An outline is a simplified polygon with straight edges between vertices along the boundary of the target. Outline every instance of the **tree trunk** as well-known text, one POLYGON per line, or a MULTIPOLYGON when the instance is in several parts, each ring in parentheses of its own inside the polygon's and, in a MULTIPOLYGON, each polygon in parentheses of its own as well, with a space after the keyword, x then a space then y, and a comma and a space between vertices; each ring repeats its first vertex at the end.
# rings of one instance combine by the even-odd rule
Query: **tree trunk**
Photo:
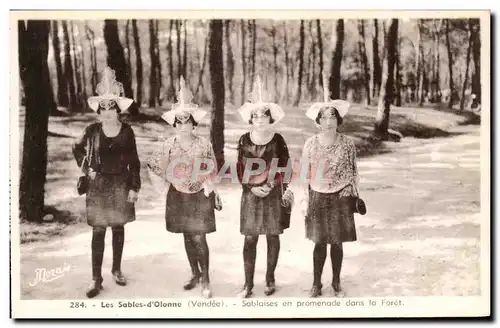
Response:
POLYGON ((257 38, 256 31, 256 24, 255 20, 252 20, 248 23, 252 25, 251 26, 250 31, 252 36, 251 41, 251 83, 253 83, 255 79, 255 73, 256 67, 255 69, 256 59, 256 36, 257 38))
POLYGON ((206 38, 206 40, 204 46, 204 51, 202 63, 198 80, 198 82, 197 86, 195 90, 195 97, 198 93, 200 88, 203 88, 203 79, 205 71, 206 62, 208 50, 210 39, 210 30, 206 38))
POLYGON ((297 89, 295 95, 295 99, 293 103, 293 106, 298 106, 300 102, 301 98, 302 85, 304 60, 304 45, 305 41, 304 24, 304 20, 300 20, 300 43, 298 55, 299 57, 298 78, 297 83, 297 89))
POLYGON ((176 37, 177 52, 177 56, 178 60, 177 64, 178 77, 180 81, 180 78, 183 73, 183 68, 181 52, 181 29, 182 23, 180 20, 176 20, 176 33, 177 39, 176 37))
POLYGON ((137 20, 133 19, 132 22, 133 35, 134 39, 134 43, 136 58, 136 74, 137 86, 136 101, 139 106, 143 105, 142 104, 143 78, 143 65, 142 61, 140 41, 138 29, 137 24, 137 20))
MULTIPOLYGON (((133 98, 133 94, 131 86, 131 80, 127 69, 124 55, 124 51, 119 39, 117 20, 105 20, 104 29, 104 37, 108 55, 107 56, 107 64, 111 69, 115 70, 117 81, 123 83, 124 93, 125 97, 133 98)), ((128 111, 133 116, 138 114, 138 106, 131 106, 128 111)))
POLYGON ((167 97, 169 100, 174 99, 175 102, 176 97, 174 83, 174 75, 173 56, 173 52, 172 37, 174 20, 170 20, 169 27, 169 35, 167 45, 168 64, 169 66, 169 80, 170 78, 167 97))
POLYGON ((400 50, 401 50, 399 39, 399 38, 398 39, 396 47, 396 60, 395 67, 396 73, 395 71, 396 93, 396 99, 395 104, 397 107, 401 107, 402 103, 401 90, 402 79, 401 72, 401 63, 400 58, 401 54, 400 50))
POLYGON ((211 89, 213 97, 212 102, 212 115, 211 119, 212 123, 210 129, 211 140, 215 156, 219 169, 221 168, 224 162, 224 106, 225 94, 224 85, 223 52, 223 20, 211 20, 209 30, 209 56, 211 85, 211 89))
POLYGON ((88 96, 87 91, 87 79, 86 74, 85 55, 85 49, 82 45, 82 50, 80 64, 80 69, 82 73, 82 93, 83 91, 82 97, 83 101, 82 103, 83 107, 82 110, 85 110, 87 107, 87 100, 88 96))
POLYGON ((76 27, 78 38, 78 45, 81 49, 81 51, 78 51, 78 63, 79 61, 78 69, 79 75, 78 73, 80 83, 81 97, 81 102, 82 110, 83 112, 86 108, 87 98, 86 86, 87 82, 85 74, 85 50, 81 43, 81 42, 79 26, 77 23, 76 27))
POLYGON ((440 53, 439 49, 440 45, 440 34, 441 20, 436 20, 432 23, 434 24, 433 39, 433 49, 434 53, 433 62, 433 69, 432 96, 433 102, 439 103, 441 100, 440 93, 440 53))
POLYGON ((440 71, 441 73, 440 64, 441 63, 440 56, 440 50, 441 26, 442 22, 440 18, 437 23, 436 34, 437 34, 436 39, 436 50, 437 54, 436 71, 436 90, 437 96, 436 94, 437 99, 436 99, 438 103, 441 103, 442 96, 441 93, 441 84, 440 71))
POLYGON ((156 56, 155 52, 156 48, 155 27, 154 20, 150 19, 149 22, 150 47, 150 60, 151 64, 150 71, 150 75, 149 100, 149 104, 148 102, 149 107, 156 107, 156 99, 157 99, 156 95, 157 75, 156 71, 157 67, 156 56))
POLYGON ((25 96, 25 120, 21 170, 19 195, 20 219, 32 222, 42 222, 44 211, 44 202, 47 161, 47 145, 49 113, 55 106, 47 61, 49 43, 50 21, 46 20, 28 20, 27 25, 22 19, 18 24, 19 63, 21 79, 25 96))
POLYGON ((470 61, 473 40, 474 34, 472 30, 472 24, 470 19, 469 21, 469 26, 468 30, 469 36, 469 43, 467 53, 466 66, 466 70, 464 80, 460 105, 460 110, 464 110, 465 106, 465 94, 467 86, 469 73, 470 61))
POLYGON ((155 36, 154 41, 155 39, 155 50, 156 72, 156 86, 155 91, 156 101, 159 106, 163 105, 162 104, 162 98, 163 98, 161 94, 162 86, 162 67, 160 58, 159 39, 159 21, 155 19, 155 30, 154 32, 155 36))
POLYGON ((284 88, 284 92, 282 94, 281 100, 282 104, 284 102, 288 103, 289 83, 289 68, 290 64, 288 48, 288 44, 287 29, 286 22, 283 22, 284 36, 284 43, 285 63, 285 80, 284 84, 285 84, 284 88))
POLYGON ((397 107, 401 107, 402 103, 401 90, 402 79, 401 72, 401 44, 400 46, 401 41, 399 35, 399 30, 398 33, 396 43, 395 64, 395 93, 396 91, 395 98, 395 104, 397 107))
POLYGON ((319 83, 320 87, 323 88, 323 73, 324 68, 323 55, 323 45, 321 27, 321 23, 319 19, 316 20, 317 34, 319 57, 319 77, 318 75, 319 83))
POLYGON ((183 59, 183 74, 186 80, 190 80, 187 77, 187 21, 184 21, 184 40, 183 59))
POLYGON ((93 96, 96 91, 98 81, 97 70, 96 49, 95 44, 95 40, 94 42, 95 36, 93 30, 89 27, 87 23, 85 23, 86 35, 87 39, 89 43, 90 51, 91 73, 91 83, 92 91, 91 93, 93 96))
POLYGON ((54 52, 54 57, 56 66, 57 78, 57 87, 58 85, 57 97, 59 106, 66 107, 68 106, 68 101, 67 86, 65 82, 64 77, 61 59, 61 55, 60 44, 58 33, 59 29, 58 28, 58 23, 55 19, 52 23, 52 41, 54 52))
POLYGON ((315 74, 316 62, 316 47, 315 40, 313 32, 313 22, 311 19, 309 22, 309 31, 311 39, 311 56, 307 56, 309 57, 308 74, 307 85, 309 96, 312 101, 315 97, 315 89, 316 91, 315 84, 316 80, 315 78, 316 72, 315 74))
POLYGON ((420 62, 420 66, 421 68, 420 73, 420 77, 418 83, 418 92, 419 106, 423 106, 425 98, 424 89, 424 85, 426 73, 425 64, 425 60, 423 47, 422 36, 423 29, 421 20, 418 20, 418 32, 420 43, 419 41, 420 62))
POLYGON ((370 96, 370 76, 369 65, 366 51, 365 28, 364 24, 364 20, 361 19, 359 22, 359 31, 361 38, 359 45, 361 57, 362 57, 362 61, 364 76, 364 81, 366 96, 366 105, 370 105, 371 101, 370 96))
POLYGON ((445 22, 446 26, 446 42, 448 57, 449 79, 449 90, 450 88, 448 108, 453 108, 453 104, 454 100, 453 98, 454 92, 453 68, 454 61, 453 58, 453 54, 451 49, 450 34, 450 25, 449 27, 450 20, 446 18, 445 22))
POLYGON ((475 23, 472 25, 473 33, 472 54, 474 65, 474 72, 472 76, 472 92, 475 96, 475 99, 473 99, 473 105, 475 106, 481 103, 481 75, 480 62, 481 48, 480 27, 480 23, 478 19, 474 19, 470 21, 475 23))
POLYGON ((336 41, 335 50, 332 59, 331 72, 329 82, 329 86, 330 96, 332 99, 336 99, 340 98, 340 92, 341 70, 342 58, 343 54, 344 34, 344 19, 338 19, 336 26, 336 41))
POLYGON ((76 84, 76 105, 81 111, 85 100, 82 94, 82 89, 80 69, 80 62, 75 39, 74 34, 74 23, 73 20, 70 24, 70 29, 72 48, 74 67, 74 73, 76 84))
POLYGON ((125 35, 126 51, 126 55, 127 67, 128 73, 132 81, 132 76, 131 72, 132 72, 131 58, 131 54, 130 37, 129 38, 130 32, 130 20, 127 20, 126 22, 125 35))
POLYGON ((436 53, 435 44, 436 46, 435 38, 435 34, 433 30, 432 33, 432 37, 431 52, 432 50, 431 57, 431 70, 430 68, 431 75, 430 79, 431 79, 430 91, 431 97, 430 95, 431 102, 434 102, 435 98, 436 91, 436 87, 435 83, 436 79, 436 53))
POLYGON ((73 67, 71 61, 71 47, 68 29, 67 21, 62 21, 63 28, 65 52, 64 72, 66 84, 68 85, 68 96, 69 102, 68 107, 70 110, 74 110, 76 106, 76 93, 75 88, 73 67))
POLYGON ((376 136, 383 140, 387 140, 390 114, 390 109, 393 99, 394 69, 396 61, 396 57, 398 38, 398 19, 391 19, 391 22, 388 33, 385 40, 386 55, 384 60, 383 73, 383 78, 381 91, 381 95, 379 100, 376 120, 374 132, 376 136))
POLYGON ((374 34, 372 42, 373 52, 373 68, 372 97, 375 98, 379 97, 382 77, 382 69, 380 60, 379 43, 379 27, 378 20, 374 18, 374 34))
POLYGON ((274 75, 274 92, 275 96, 274 97, 274 101, 277 102, 279 101, 278 80, 279 71, 278 62, 278 47, 276 38, 277 30, 276 32, 276 28, 273 24, 271 32, 273 47, 273 55, 274 75))
POLYGON ((226 52, 227 74, 228 85, 229 95, 229 99, 232 104, 234 104, 233 80, 234 74, 234 59, 231 45, 230 36, 231 21, 226 19, 225 24, 225 36, 226 52))
MULTIPOLYGON (((312 57, 313 51, 312 44, 306 51, 306 44, 304 44, 304 52, 308 51, 306 52, 310 55, 305 56, 307 57, 307 63, 305 63, 304 67, 305 83, 306 91, 310 96, 310 75, 312 68, 312 57)), ((309 20, 308 29, 311 34, 312 23, 312 20, 309 20)))
POLYGON ((246 76, 247 74, 246 69, 247 71, 246 62, 246 51, 245 47, 246 41, 245 35, 246 37, 246 32, 244 20, 241 20, 241 31, 242 39, 241 44, 242 66, 242 77, 241 98, 241 102, 244 103, 246 102, 246 76))
POLYGON ((422 73, 421 71, 422 69, 420 51, 421 43, 421 39, 418 20, 417 21, 417 38, 415 48, 415 58, 416 56, 414 70, 416 73, 415 89, 413 90, 412 91, 412 97, 411 102, 415 102, 418 103, 419 99, 419 93, 420 77, 422 73))

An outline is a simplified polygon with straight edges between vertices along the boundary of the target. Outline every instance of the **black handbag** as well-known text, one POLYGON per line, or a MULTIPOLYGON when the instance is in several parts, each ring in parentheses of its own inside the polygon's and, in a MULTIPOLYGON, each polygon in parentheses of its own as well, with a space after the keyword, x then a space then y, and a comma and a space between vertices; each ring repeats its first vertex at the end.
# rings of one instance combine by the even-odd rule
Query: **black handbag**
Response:
MULTIPOLYGON (((359 191, 357 187, 358 186, 353 186, 353 187, 355 191, 355 196, 351 196, 351 208, 354 213, 357 213, 361 215, 365 215, 367 211, 366 204, 363 199, 362 200, 359 196, 359 191)), ((357 172, 357 168, 355 164, 354 165, 354 171, 357 172)))
POLYGON ((282 228, 285 229, 289 228, 290 226, 291 215, 293 203, 293 194, 291 190, 287 188, 285 192, 281 177, 280 177, 281 199, 281 205, 282 209, 281 213, 280 222, 282 228), (291 193, 291 200, 286 203, 283 202, 283 198, 286 192, 291 193))
MULTIPOLYGON (((77 191, 80 196, 87 193, 89 188, 90 180, 89 176, 86 174, 79 177, 77 183, 77 191)), ((82 169, 86 161, 88 166, 90 166, 90 160, 91 149, 90 149, 92 142, 91 144, 90 139, 89 137, 87 144, 87 154, 82 161, 80 168, 81 169, 82 169)))
POLYGON ((82 175, 84 176, 80 176, 77 183, 77 191, 79 195, 82 195, 87 193, 89 185, 89 177, 86 175, 82 175))
POLYGON ((359 197, 359 193, 357 193, 357 196, 351 196, 351 208, 354 213, 357 213, 361 215, 365 215, 367 211, 366 204, 363 199, 359 197))

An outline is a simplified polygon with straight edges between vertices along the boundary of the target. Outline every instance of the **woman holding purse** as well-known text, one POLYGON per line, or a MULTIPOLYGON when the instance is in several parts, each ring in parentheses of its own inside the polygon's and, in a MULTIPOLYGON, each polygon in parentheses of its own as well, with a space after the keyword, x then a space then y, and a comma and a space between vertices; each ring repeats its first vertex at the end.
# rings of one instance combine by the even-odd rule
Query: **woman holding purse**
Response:
POLYGON ((306 227, 306 237, 315 243, 313 254, 313 267, 314 280, 310 293, 310 297, 319 297, 322 293, 322 286, 321 277, 327 254, 327 245, 329 244, 333 275, 332 280, 332 286, 336 296, 342 296, 343 292, 340 283, 340 276, 343 258, 343 250, 342 243, 356 241, 357 238, 352 205, 352 199, 358 195, 358 175, 356 159, 356 149, 354 143, 346 136, 337 131, 348 111, 350 104, 342 100, 329 101, 325 89, 325 101, 321 103, 316 103, 307 110, 306 114, 322 131, 308 139, 303 148, 302 163, 308 166, 308 182, 306 187, 305 198, 307 202, 306 227))
POLYGON ((135 205, 141 185, 140 170, 140 162, 138 157, 134 132, 130 125, 123 123, 119 120, 119 114, 129 108, 134 100, 123 97, 123 85, 115 80, 115 71, 107 67, 100 82, 97 87, 98 96, 90 97, 88 101, 89 107, 99 115, 99 122, 86 127, 83 134, 74 144, 72 150, 77 163, 86 176, 87 188, 80 192, 86 192, 86 204, 87 222, 93 229, 91 246, 92 254, 92 271, 93 281, 87 292, 87 297, 92 298, 98 295, 103 287, 102 266, 105 243, 105 235, 107 228, 111 226, 112 234, 113 261, 111 274, 118 285, 125 286, 127 281, 121 270, 121 263, 124 245, 125 224, 135 220, 135 205))
POLYGON ((165 218, 166 222, 166 230, 172 233, 183 233, 185 249, 191 270, 191 276, 183 286, 186 291, 194 288, 201 282, 202 297, 208 298, 212 296, 209 274, 209 249, 205 235, 216 231, 215 215, 214 210, 221 210, 221 201, 213 182, 217 175, 217 165, 212 146, 208 140, 194 134, 194 130, 206 113, 190 102, 192 97, 181 76, 178 103, 173 105, 171 110, 163 114, 162 118, 175 128, 176 135, 166 140, 148 160, 147 165, 150 171, 165 182, 167 189, 165 218), (193 173, 196 168, 207 173, 196 177, 193 173))
POLYGON ((244 122, 251 124, 252 130, 241 136, 238 143, 238 176, 243 188, 241 197, 240 224, 240 231, 244 236, 243 254, 245 278, 245 284, 238 296, 242 298, 248 298, 253 294, 256 251, 259 235, 266 235, 267 241, 267 261, 266 284, 264 293, 268 296, 274 294, 276 289, 275 274, 280 248, 280 240, 279 236, 287 226, 283 226, 281 219, 286 209, 282 204, 291 206, 292 199, 286 196, 283 200, 282 187, 285 195, 290 196, 291 190, 286 191, 287 184, 282 184, 283 180, 280 175, 270 176, 270 169, 273 159, 277 159, 278 167, 283 168, 287 166, 289 158, 289 153, 287 145, 281 134, 274 132, 273 128, 284 116, 283 110, 276 104, 264 101, 268 97, 262 88, 258 77, 251 93, 252 101, 245 104, 238 110, 244 122), (261 173, 249 176, 249 171, 257 169, 249 161, 254 162, 260 160, 265 163, 265 168, 261 168, 261 173))

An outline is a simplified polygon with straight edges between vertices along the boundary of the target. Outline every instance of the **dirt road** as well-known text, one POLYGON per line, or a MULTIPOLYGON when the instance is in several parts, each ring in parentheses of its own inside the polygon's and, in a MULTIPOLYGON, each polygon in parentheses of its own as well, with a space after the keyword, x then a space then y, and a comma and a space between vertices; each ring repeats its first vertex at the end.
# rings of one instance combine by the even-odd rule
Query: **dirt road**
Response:
MULTIPOLYGON (((480 182, 479 127, 462 127, 462 134, 442 139, 404 139, 401 143, 393 145, 394 152, 374 157, 360 159, 361 193, 368 206, 367 216, 355 216, 359 241, 344 245, 344 262, 341 278, 348 297, 389 296, 476 295, 480 293, 479 275, 480 235, 480 182)), ((115 285, 111 278, 111 234, 108 229, 103 270, 105 290, 97 299, 112 299, 190 297, 200 297, 198 289, 188 292, 182 291, 182 284, 190 272, 184 249, 182 236, 166 232, 164 220, 164 198, 159 196, 151 201, 138 203, 137 221, 127 226, 122 269, 130 281, 126 287, 115 285)), ((84 225, 75 228, 75 233, 46 242, 29 243, 21 246, 21 286, 23 299, 74 299, 85 298, 85 291, 91 280, 90 248, 91 234, 90 228, 84 225), (53 281, 34 283, 36 269, 52 269, 66 267, 62 275, 53 281)), ((217 213, 217 232, 207 236, 210 249, 211 278, 214 297, 233 297, 244 282, 242 255, 243 238, 239 233, 239 213, 240 187, 222 189, 224 210, 217 213)), ((282 235, 280 257, 276 273, 278 292, 271 297, 306 297, 312 282, 312 256, 313 244, 304 238, 304 221, 298 210, 294 210, 291 227, 282 235)), ((256 297, 262 297, 266 262, 266 248, 265 237, 259 240, 255 280, 256 297)), ((323 285, 330 286, 331 268, 327 261, 324 271, 323 285)), ((332 296, 331 288, 326 288, 323 297, 332 296)))

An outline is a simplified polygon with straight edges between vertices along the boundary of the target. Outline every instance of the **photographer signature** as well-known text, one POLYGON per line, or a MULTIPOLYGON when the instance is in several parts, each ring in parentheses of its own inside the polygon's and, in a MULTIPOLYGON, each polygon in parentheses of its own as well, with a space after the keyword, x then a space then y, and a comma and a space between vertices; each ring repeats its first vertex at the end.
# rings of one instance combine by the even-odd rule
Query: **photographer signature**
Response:
POLYGON ((51 269, 43 268, 35 268, 35 277, 33 281, 28 284, 33 287, 40 283, 45 283, 53 281, 62 277, 73 268, 71 265, 65 262, 62 266, 51 269))

